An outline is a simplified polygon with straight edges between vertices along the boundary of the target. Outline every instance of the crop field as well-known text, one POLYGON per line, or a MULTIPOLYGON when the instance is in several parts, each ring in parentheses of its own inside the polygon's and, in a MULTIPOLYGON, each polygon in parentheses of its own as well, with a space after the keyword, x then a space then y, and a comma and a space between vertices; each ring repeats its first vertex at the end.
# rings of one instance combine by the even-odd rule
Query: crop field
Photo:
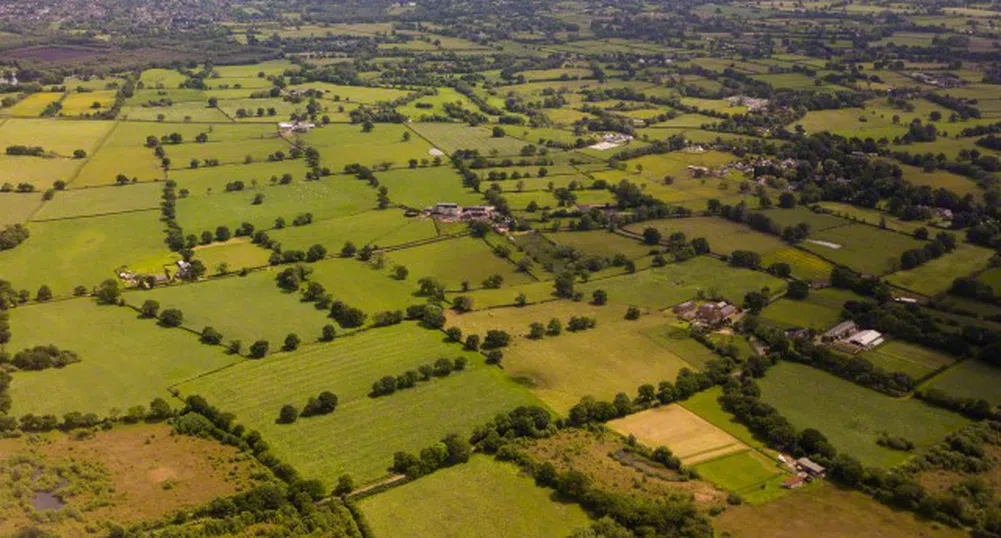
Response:
POLYGON ((834 262, 846 265, 864 274, 882 274, 890 272, 899 266, 900 255, 907 250, 921 247, 924 243, 909 236, 884 230, 871 226, 860 224, 851 225, 835 228, 812 234, 808 240, 800 244, 801 248, 808 250, 834 262), (872 245, 881 245, 878 255, 872 251, 872 245), (824 244, 819 244, 812 241, 821 241, 837 246, 838 248, 824 244))
POLYGON ((639 234, 647 227, 652 227, 660 231, 665 242, 671 234, 679 232, 684 233, 688 240, 696 238, 704 238, 708 240, 711 250, 716 253, 728 254, 734 250, 749 250, 763 254, 784 248, 786 244, 776 237, 758 232, 750 228, 725 219, 710 217, 696 217, 650 221, 626 226, 627 231, 639 234))
POLYGON ((15 249, 0 252, 0 274, 20 288, 36 290, 42 285, 49 285, 55 295, 69 295, 76 285, 95 286, 106 279, 114 277, 116 268, 125 265, 133 267, 155 258, 164 258, 163 263, 168 263, 169 252, 164 244, 158 212, 139 212, 119 215, 65 220, 30 224, 30 238, 15 249))
POLYGON ((442 343, 442 334, 409 323, 338 338, 332 343, 260 361, 245 361, 238 365, 180 385, 181 395, 200 394, 213 404, 235 413, 237 421, 261 432, 277 456, 295 466, 304 476, 321 479, 330 486, 342 473, 350 473, 357 482, 365 483, 387 474, 394 452, 399 450, 418 451, 451 432, 470 433, 472 427, 518 405, 532 404, 535 398, 496 369, 485 366, 481 356, 462 351, 459 346, 442 343), (380 399, 368 397, 373 382, 386 375, 396 375, 443 357, 468 356, 467 370, 380 399), (340 404, 334 413, 300 420, 293 424, 275 424, 279 409, 288 402, 298 406, 325 389, 339 395, 340 404), (461 403, 464 413, 443 413, 442 409, 461 403))
POLYGON ((516 465, 493 460, 487 456, 475 456, 466 464, 441 471, 430 477, 364 500, 359 505, 377 538, 397 536, 400 528, 406 528, 409 537, 464 537, 527 536, 563 538, 575 529, 588 526, 589 518, 578 505, 553 501, 548 490, 536 487, 530 478, 523 476, 516 465), (510 517, 515 512, 520 517, 510 517))
POLYGON ((680 405, 746 445, 763 453, 770 453, 761 440, 755 437, 751 431, 743 424, 739 422, 729 413, 722 408, 718 400, 723 390, 719 387, 714 387, 698 393, 678 404, 680 405))
POLYGON ((460 237, 390 252, 386 257, 391 265, 402 265, 408 268, 414 281, 422 277, 434 277, 443 282, 448 290, 460 289, 462 283, 468 281, 472 288, 479 288, 482 281, 488 277, 496 274, 503 277, 505 286, 532 282, 534 278, 523 272, 519 272, 514 264, 495 255, 484 241, 470 237, 460 237))
POLYGON ((623 320, 624 309, 613 305, 583 309, 565 301, 557 301, 519 308, 493 309, 451 317, 449 323, 462 329, 464 334, 478 333, 482 336, 489 329, 503 329, 515 336, 511 345, 504 350, 504 369, 507 374, 529 388, 542 400, 559 412, 564 412, 586 395, 610 400, 617 392, 633 393, 639 385, 675 379, 681 368, 695 368, 681 357, 647 336, 644 331, 664 324, 665 318, 654 314, 633 321, 623 320), (597 327, 578 333, 564 332, 560 335, 537 340, 524 339, 531 322, 546 323, 556 317, 565 325, 570 315, 583 315, 597 316, 597 327))
POLYGON ((62 536, 81 536, 87 534, 87 528, 108 519, 124 524, 134 524, 144 520, 162 517, 177 510, 195 508, 221 496, 232 495, 258 484, 251 476, 262 469, 252 458, 239 454, 235 448, 193 436, 172 435, 172 430, 166 423, 118 427, 92 436, 80 437, 58 432, 37 436, 0 440, 0 458, 1 468, 14 469, 13 462, 29 461, 36 465, 35 478, 67 475, 73 478, 71 487, 78 493, 64 497, 66 511, 74 511, 78 519, 70 518, 34 521, 21 503, 31 505, 30 495, 25 495, 23 482, 15 485, 9 482, 0 487, 0 498, 5 500, 0 511, 0 532, 7 534, 31 524, 62 536), (76 474, 81 468, 92 472, 76 474))
POLYGON ((684 262, 670 264, 666 266, 638 272, 633 274, 591 281, 578 287, 587 294, 596 289, 603 289, 608 293, 609 301, 617 304, 636 305, 654 309, 662 309, 696 297, 701 293, 708 297, 718 295, 738 303, 742 302, 745 293, 767 287, 773 294, 785 289, 785 282, 761 272, 733 268, 715 259, 702 256, 684 262))
POLYGON ((861 356, 874 364, 891 372, 903 372, 915 379, 920 379, 955 362, 954 358, 941 352, 900 341, 891 341, 871 351, 864 352, 861 356))
POLYGON ((1001 402, 1001 369, 979 360, 968 359, 960 362, 927 382, 924 386, 941 390, 954 397, 984 399, 995 405, 1001 402))
POLYGON ((746 451, 748 447, 732 436, 679 405, 673 404, 650 409, 609 422, 607 426, 625 436, 633 435, 642 444, 649 447, 667 446, 686 465, 694 465, 737 452, 746 451))
POLYGON ((792 276, 803 280, 816 281, 828 279, 834 266, 829 262, 809 252, 796 248, 790 247, 770 252, 762 256, 762 265, 767 268, 776 263, 784 263, 790 266, 792 276))
POLYGON ((48 105, 61 99, 64 94, 57 92, 40 92, 32 94, 26 96, 13 106, 3 110, 3 114, 18 117, 38 117, 48 105))
POLYGON ((95 92, 75 93, 69 93, 61 102, 63 107, 59 115, 72 117, 79 116, 87 116, 108 109, 114 104, 116 91, 93 91, 95 92))
POLYGON ((900 287, 928 296, 933 296, 945 291, 950 287, 954 279, 968 276, 985 268, 994 255, 992 250, 960 242, 956 250, 937 259, 931 260, 911 270, 897 272, 887 277, 887 282, 900 287))
POLYGON ((781 363, 769 371, 767 376, 759 380, 764 401, 774 406, 797 428, 813 427, 822 432, 837 449, 853 456, 867 465, 888 467, 904 461, 910 454, 882 447, 875 443, 880 433, 907 438, 920 448, 930 445, 969 422, 958 414, 926 405, 915 399, 904 400, 894 399, 811 367, 793 363, 781 363))
POLYGON ((114 306, 97 306, 92 299, 76 299, 19 308, 11 313, 13 339, 8 347, 18 350, 37 345, 53 344, 79 353, 81 361, 62 368, 16 373, 10 389, 14 403, 12 412, 19 416, 28 413, 50 413, 60 416, 70 411, 93 412, 103 417, 113 409, 123 412, 133 405, 147 405, 154 397, 166 397, 169 386, 195 376, 234 363, 239 357, 225 354, 221 348, 199 344, 196 337, 179 329, 165 330, 150 320, 141 320, 133 309, 114 306))

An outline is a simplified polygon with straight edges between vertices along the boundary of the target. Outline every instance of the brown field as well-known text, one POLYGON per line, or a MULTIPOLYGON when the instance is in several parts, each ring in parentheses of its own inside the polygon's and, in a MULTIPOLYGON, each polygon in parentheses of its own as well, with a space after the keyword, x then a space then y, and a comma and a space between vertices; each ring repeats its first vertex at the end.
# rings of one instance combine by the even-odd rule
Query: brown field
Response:
POLYGON ((821 484, 792 493, 781 499, 763 505, 746 505, 728 509, 713 523, 720 536, 738 538, 794 538, 813 537, 836 538, 958 538, 968 536, 964 531, 918 520, 912 513, 897 512, 858 492, 842 490, 826 484, 821 484))
POLYGON ((572 469, 588 474, 596 487, 611 492, 640 495, 649 498, 676 494, 692 495, 697 503, 708 506, 722 502, 725 494, 707 482, 699 480, 679 481, 675 472, 632 454, 620 452, 626 445, 621 437, 610 432, 597 433, 584 430, 565 430, 552 437, 534 441, 522 450, 535 462, 550 462, 561 472, 572 469), (614 458, 611 454, 618 454, 632 463, 626 464, 614 458))
MULTIPOLYGON (((12 501, 0 507, 0 535, 7 535, 23 527, 33 524, 61 536, 85 536, 87 525, 104 520, 128 524, 162 517, 178 509, 199 506, 221 496, 229 496, 252 486, 251 473, 261 469, 250 456, 242 455, 234 448, 206 439, 172 434, 167 424, 148 425, 122 426, 78 439, 76 434, 53 433, 0 440, 0 469, 10 458, 24 455, 41 458, 44 466, 82 465, 97 470, 92 473, 101 477, 85 483, 79 494, 64 498, 65 507, 57 512, 71 510, 80 514, 79 522, 68 516, 46 524, 32 523, 29 511, 12 501)), ((11 501, 10 484, 0 482, 0 499, 11 501)))
POLYGON ((33 47, 8 51, 5 54, 12 58, 53 62, 78 60, 104 54, 104 51, 94 49, 82 48, 54 47, 33 47))
POLYGON ((608 427, 624 435, 633 435, 641 443, 649 447, 666 446, 687 465, 692 465, 750 448, 729 434, 679 405, 669 405, 651 409, 609 422, 608 427))

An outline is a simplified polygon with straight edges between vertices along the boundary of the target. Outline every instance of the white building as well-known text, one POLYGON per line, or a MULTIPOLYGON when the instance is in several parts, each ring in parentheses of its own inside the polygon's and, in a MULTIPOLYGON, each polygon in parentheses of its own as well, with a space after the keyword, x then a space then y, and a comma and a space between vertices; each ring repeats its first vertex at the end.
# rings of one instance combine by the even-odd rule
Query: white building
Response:
POLYGON ((878 346, 884 342, 882 334, 874 330, 863 330, 853 335, 846 340, 850 343, 866 349, 871 349, 878 346))

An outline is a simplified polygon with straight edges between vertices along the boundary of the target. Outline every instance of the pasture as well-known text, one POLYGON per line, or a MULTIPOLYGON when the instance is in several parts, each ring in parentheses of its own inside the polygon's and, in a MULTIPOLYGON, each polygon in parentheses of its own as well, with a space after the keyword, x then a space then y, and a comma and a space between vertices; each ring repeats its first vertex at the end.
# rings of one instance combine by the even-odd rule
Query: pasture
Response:
POLYGON ((101 188, 71 189, 58 192, 53 199, 45 203, 42 208, 34 215, 33 220, 39 221, 104 215, 142 211, 158 211, 163 186, 152 183, 142 183, 119 186, 110 186, 101 188))
POLYGON ((441 166, 428 168, 392 170, 376 174, 381 186, 387 187, 390 200, 395 204, 416 209, 423 209, 439 202, 452 202, 463 206, 483 204, 484 200, 482 195, 462 185, 462 178, 450 167, 441 166))
POLYGON ((495 274, 502 276, 505 285, 514 285, 532 282, 534 279, 526 273, 518 271, 515 264, 494 254, 485 241, 471 237, 459 237, 393 251, 386 254, 386 258, 390 265, 403 265, 410 270, 410 279, 416 282, 420 277, 433 277, 438 279, 450 290, 460 289, 463 282, 468 282, 472 288, 479 288, 485 279, 495 274))
POLYGON ((431 220, 404 217, 399 209, 386 209, 384 210, 373 210, 348 216, 315 221, 310 226, 298 227, 289 227, 279 230, 271 230, 269 234, 271 238, 281 243, 284 249, 294 249, 305 250, 315 244, 322 244, 332 253, 338 252, 347 241, 353 242, 356 246, 373 245, 383 248, 399 246, 436 237, 435 223, 431 220))
POLYGON ((354 259, 332 258, 315 263, 310 266, 314 271, 310 279, 322 284, 335 299, 363 310, 371 316, 377 312, 403 309, 407 306, 421 303, 424 299, 415 296, 418 289, 417 279, 411 276, 406 280, 399 280, 390 276, 390 264, 383 270, 376 269, 365 263, 354 259))
POLYGON ((931 260, 913 269, 905 271, 899 271, 888 276, 886 280, 891 284, 907 289, 926 296, 933 296, 948 290, 954 279, 971 275, 987 267, 995 252, 989 249, 964 243, 959 243, 956 250, 937 259, 931 260))
POLYGON ((453 431, 464 435, 500 412, 537 401, 498 369, 485 365, 482 356, 462 351, 459 346, 444 343, 441 333, 408 323, 337 338, 334 342, 257 361, 245 361, 233 367, 184 383, 179 387, 182 395, 200 394, 212 404, 235 414, 237 422, 261 432, 275 454, 309 478, 318 478, 331 488, 338 476, 349 472, 359 484, 386 476, 396 450, 418 451, 453 431), (387 375, 397 375, 444 357, 465 356, 470 360, 466 370, 381 398, 368 397, 372 383, 387 375), (339 395, 339 407, 331 414, 301 419, 293 424, 275 424, 279 409, 287 403, 298 406, 325 389, 339 395), (465 410, 461 413, 443 412, 456 404, 465 410))
POLYGON ((22 193, 20 194, 8 194, 0 195, 0 227, 12 224, 26 222, 42 205, 41 194, 36 194, 22 193))
POLYGON ((852 224, 847 226, 834 228, 811 234, 810 238, 800 244, 801 247, 831 261, 848 266, 861 273, 879 275, 891 272, 899 266, 900 255, 907 250, 922 247, 924 243, 907 235, 892 232, 863 224, 852 224), (880 245, 880 253, 873 253, 872 245, 880 245), (828 244, 816 243, 820 241, 828 244))
POLYGON ((11 312, 12 340, 8 347, 18 350, 33 346, 52 344, 78 353, 82 361, 57 369, 16 372, 10 390, 13 401, 12 412, 18 416, 28 413, 62 415, 70 411, 92 412, 104 417, 113 409, 123 412, 134 405, 147 405, 154 397, 166 397, 168 386, 234 363, 239 357, 224 353, 221 348, 199 344, 197 337, 179 329, 163 329, 152 320, 141 320, 132 308, 96 305, 91 298, 78 299, 20 307, 11 312))
POLYGON ((347 164, 358 163, 374 169, 386 163, 391 167, 405 167, 410 159, 434 159, 430 152, 432 145, 419 136, 413 136, 407 141, 403 140, 405 132, 410 132, 406 126, 391 124, 379 124, 370 133, 363 133, 360 125, 332 124, 315 129, 299 137, 319 151, 323 165, 337 172, 347 164))
POLYGON ((530 536, 542 538, 563 538, 575 530, 589 525, 589 516, 576 504, 559 502, 552 499, 552 490, 537 487, 531 478, 524 476, 515 464, 497 461, 488 456, 476 455, 467 463, 438 471, 432 475, 361 501, 359 507, 372 528, 375 538, 388 538, 399 535, 400 529, 407 529, 407 536, 434 538, 489 538, 499 536, 530 536))
POLYGON ((872 350, 862 353, 861 357, 890 372, 903 372, 915 379, 920 379, 955 362, 953 357, 938 351, 901 341, 891 341, 872 350))
POLYGON ((763 453, 770 454, 771 452, 743 423, 739 422, 729 413, 722 408, 718 400, 722 394, 722 388, 717 386, 697 393, 678 404, 746 445, 763 453))
POLYGON ((47 151, 63 157, 71 157, 76 149, 82 149, 88 153, 93 153, 114 126, 114 122, 106 121, 78 121, 46 119, 24 119, 12 118, 0 125, 0 147, 5 148, 12 145, 41 146, 47 151))
POLYGON ((636 239, 602 230, 601 231, 567 232, 543 234, 545 238, 558 245, 571 247, 587 255, 594 255, 611 258, 618 254, 624 255, 628 258, 634 260, 648 256, 654 247, 647 245, 636 239))
POLYGON ((777 237, 758 232, 746 226, 724 219, 712 217, 695 217, 693 218, 681 218, 650 221, 629 225, 624 228, 629 232, 640 234, 648 227, 652 227, 660 231, 664 242, 674 233, 683 233, 689 241, 696 238, 706 238, 712 251, 721 254, 728 254, 735 250, 749 250, 763 254, 785 248, 786 244, 777 237))
POLYGON ((825 435, 834 447, 858 459, 864 464, 881 467, 890 467, 907 459, 909 453, 896 451, 877 445, 876 441, 881 433, 907 438, 919 448, 930 446, 969 421, 955 413, 926 405, 915 399, 902 400, 892 398, 808 366, 784 362, 772 368, 759 382, 764 402, 774 405, 797 429, 816 428, 825 435))
POLYGON ((786 495, 790 491, 781 487, 783 480, 790 476, 780 468, 778 463, 753 450, 744 450, 703 462, 693 466, 699 475, 720 487, 738 494, 748 502, 754 504, 764 503, 786 495))
POLYGON ((633 435, 642 444, 648 447, 666 446, 686 465, 694 465, 738 452, 746 451, 748 447, 738 440, 680 405, 668 405, 650 409, 608 422, 606 426, 625 436, 633 435))
POLYGON ((477 150, 486 157, 495 153, 500 156, 517 156, 526 143, 511 137, 494 138, 491 134, 491 130, 486 127, 473 127, 465 124, 445 123, 416 123, 410 127, 422 138, 427 140, 434 146, 447 153, 451 153, 459 149, 472 149, 477 150))
POLYGON ((984 399, 995 405, 1001 404, 1001 369, 985 362, 972 359, 968 359, 960 362, 927 382, 923 387, 938 389, 954 397, 984 399))
POLYGON ((12 156, 0 155, 0 184, 7 183, 14 185, 21 183, 29 183, 40 191, 50 188, 56 180, 70 181, 85 161, 67 158, 48 158, 21 156, 12 156))
POLYGON ((812 281, 825 281, 829 279, 833 264, 809 252, 793 247, 788 247, 767 253, 762 256, 762 266, 767 267, 777 263, 784 263, 790 266, 791 275, 798 279, 812 281))

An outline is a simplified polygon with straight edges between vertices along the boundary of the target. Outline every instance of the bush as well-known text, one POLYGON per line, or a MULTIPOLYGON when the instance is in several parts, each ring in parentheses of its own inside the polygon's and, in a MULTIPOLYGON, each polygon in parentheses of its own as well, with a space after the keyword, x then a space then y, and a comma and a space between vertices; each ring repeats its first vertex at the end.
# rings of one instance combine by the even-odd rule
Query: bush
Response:
POLYGON ((162 326, 171 328, 180 326, 183 322, 183 313, 177 309, 165 309, 160 315, 159 319, 162 326))

